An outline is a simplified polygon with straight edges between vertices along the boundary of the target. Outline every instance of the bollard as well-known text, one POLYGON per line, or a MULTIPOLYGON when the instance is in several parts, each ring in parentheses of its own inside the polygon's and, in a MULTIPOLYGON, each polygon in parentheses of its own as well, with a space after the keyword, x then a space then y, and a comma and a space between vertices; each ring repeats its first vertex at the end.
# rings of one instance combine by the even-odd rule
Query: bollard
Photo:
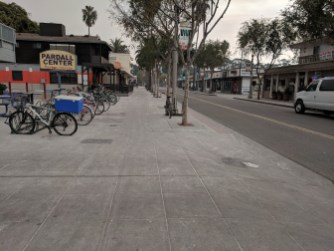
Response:
POLYGON ((45 100, 46 98, 46 83, 43 83, 44 97, 45 100))
POLYGON ((27 81, 26 83, 26 93, 30 92, 29 91, 29 85, 27 81))
POLYGON ((8 82, 8 86, 10 95, 12 95, 12 87, 11 82, 8 82))

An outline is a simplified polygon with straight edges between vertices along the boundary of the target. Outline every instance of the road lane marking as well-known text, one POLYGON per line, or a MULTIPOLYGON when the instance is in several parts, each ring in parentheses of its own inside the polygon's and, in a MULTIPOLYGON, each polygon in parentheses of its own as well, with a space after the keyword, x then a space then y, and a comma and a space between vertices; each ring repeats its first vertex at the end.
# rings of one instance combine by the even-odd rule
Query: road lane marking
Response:
POLYGON ((193 97, 188 98, 192 99, 205 103, 222 108, 228 110, 243 114, 252 117, 264 120, 273 123, 297 130, 307 133, 319 136, 334 141, 334 136, 329 134, 323 133, 309 129, 291 124, 280 121, 263 116, 247 112, 233 108, 226 106, 218 104, 212 102, 197 98, 193 97))

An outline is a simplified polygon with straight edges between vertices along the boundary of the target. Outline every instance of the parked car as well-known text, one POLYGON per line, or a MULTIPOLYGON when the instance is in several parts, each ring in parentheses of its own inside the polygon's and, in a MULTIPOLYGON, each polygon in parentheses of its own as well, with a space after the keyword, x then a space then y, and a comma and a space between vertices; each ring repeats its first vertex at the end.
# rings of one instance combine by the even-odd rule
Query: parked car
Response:
POLYGON ((297 93, 296 95, 294 107, 296 113, 304 113, 307 109, 318 110, 322 111, 326 114, 334 113, 334 77, 325 77, 327 78, 322 78, 314 81, 310 83, 306 90, 297 93))

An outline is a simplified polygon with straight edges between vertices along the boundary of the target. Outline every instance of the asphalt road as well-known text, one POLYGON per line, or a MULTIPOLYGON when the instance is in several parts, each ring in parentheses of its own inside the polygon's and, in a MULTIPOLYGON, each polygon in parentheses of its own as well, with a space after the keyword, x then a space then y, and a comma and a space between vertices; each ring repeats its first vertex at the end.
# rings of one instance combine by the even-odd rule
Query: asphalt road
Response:
MULTIPOLYGON (((190 93, 189 107, 249 138, 257 142, 315 172, 329 179, 334 182, 334 116, 329 117, 316 112, 308 112, 303 115, 296 114, 292 108, 288 108, 225 98, 221 96, 208 96, 194 93, 190 93)), ((182 100, 181 93, 179 99, 182 100)))

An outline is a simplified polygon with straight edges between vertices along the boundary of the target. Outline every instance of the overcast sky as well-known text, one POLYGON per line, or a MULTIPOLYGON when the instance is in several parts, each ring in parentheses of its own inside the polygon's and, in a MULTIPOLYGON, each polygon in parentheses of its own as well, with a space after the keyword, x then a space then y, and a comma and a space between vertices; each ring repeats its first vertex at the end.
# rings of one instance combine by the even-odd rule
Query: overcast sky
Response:
MULTIPOLYGON (((99 35, 101 39, 109 43, 109 39, 121 38, 128 46, 132 42, 125 36, 123 31, 115 23, 110 17, 108 11, 110 3, 109 0, 0 0, 7 3, 14 2, 24 8, 30 15, 30 19, 37 22, 46 22, 61 23, 66 26, 66 34, 81 35, 88 34, 88 29, 82 20, 82 10, 86 5, 93 6, 98 14, 98 18, 95 24, 91 29, 91 35, 99 35)), ((289 4, 290 0, 232 0, 229 8, 224 18, 215 29, 210 36, 211 39, 227 40, 230 44, 232 55, 234 57, 240 57, 240 53, 236 50, 236 38, 242 23, 253 18, 271 18, 279 16, 279 12, 289 4)))

